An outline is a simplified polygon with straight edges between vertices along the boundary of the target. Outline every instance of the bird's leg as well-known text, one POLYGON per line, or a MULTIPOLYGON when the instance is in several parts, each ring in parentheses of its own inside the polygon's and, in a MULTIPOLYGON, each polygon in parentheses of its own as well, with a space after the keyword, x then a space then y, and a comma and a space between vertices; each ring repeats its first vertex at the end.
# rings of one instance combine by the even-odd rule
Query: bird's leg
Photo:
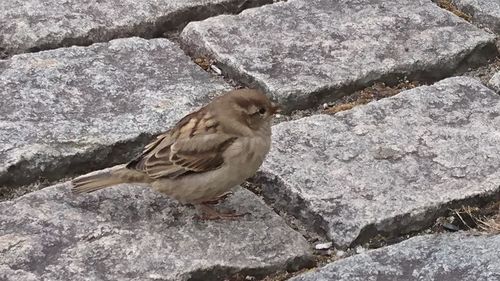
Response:
POLYGON ((217 197, 213 199, 212 199, 202 202, 204 204, 209 204, 214 205, 212 204, 217 204, 221 201, 225 200, 228 197, 234 193, 232 191, 228 191, 217 197))
POLYGON ((248 213, 238 214, 233 212, 231 213, 221 213, 214 209, 208 204, 204 203, 202 203, 195 205, 195 207, 199 213, 199 218, 203 220, 208 220, 229 219, 235 219, 239 217, 241 217, 247 214, 248 213))

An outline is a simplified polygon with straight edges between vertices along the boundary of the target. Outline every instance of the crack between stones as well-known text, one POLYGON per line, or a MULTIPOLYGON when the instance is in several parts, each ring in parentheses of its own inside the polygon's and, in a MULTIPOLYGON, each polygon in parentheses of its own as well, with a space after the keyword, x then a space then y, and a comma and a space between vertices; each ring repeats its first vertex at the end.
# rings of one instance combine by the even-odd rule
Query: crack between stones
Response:
POLYGON ((194 21, 200 21, 205 19, 223 14, 237 14, 247 9, 261 6, 273 3, 273 0, 246 0, 242 2, 224 3, 213 4, 215 3, 207 3, 203 6, 190 7, 178 10, 167 15, 159 17, 153 22, 146 22, 130 26, 117 27, 112 29, 102 28, 97 28, 93 29, 87 34, 83 36, 73 37, 67 37, 57 42, 44 44, 24 50, 10 50, 5 47, 0 47, 0 59, 6 59, 16 54, 31 53, 73 46, 89 46, 95 43, 101 43, 120 38, 139 37, 147 39, 160 38, 174 39, 172 41, 176 42, 175 38, 188 23, 194 21))
POLYGON ((19 162, 8 168, 8 172, 0 176, 0 202, 8 199, 12 199, 32 191, 37 190, 55 183, 63 179, 125 162, 131 159, 152 137, 152 135, 141 133, 137 137, 124 141, 102 146, 96 145, 90 146, 87 151, 53 159, 49 159, 33 167, 28 170, 30 163, 29 159, 19 162))
POLYGON ((239 281, 248 280, 247 277, 254 278, 250 280, 261 280, 269 276, 278 274, 284 270, 287 272, 297 272, 301 269, 314 267, 310 260, 297 257, 287 260, 285 263, 271 266, 267 266, 250 268, 246 268, 227 266, 216 266, 204 269, 201 269, 188 273, 186 277, 186 281, 213 281, 224 280, 239 281))
MULTIPOLYGON (((444 204, 437 204, 418 213, 414 214, 410 211, 405 214, 388 218, 376 223, 369 224, 362 228, 357 236, 349 246, 345 247, 340 247, 333 241, 336 249, 345 250, 347 254, 340 259, 342 259, 356 254, 354 248, 360 246, 371 249, 379 248, 398 243, 413 237, 425 234, 424 231, 428 229, 435 224, 438 218, 449 215, 453 209, 461 208, 465 206, 482 208, 487 205, 500 200, 500 185, 497 189, 486 194, 481 194, 473 195, 467 198, 450 201, 444 204), (377 240, 385 240, 384 245, 376 246, 377 240), (414 219, 415 217, 424 218, 418 220, 414 219)), ((257 195, 262 197, 266 204, 282 217, 289 227, 299 232, 303 235, 313 248, 315 242, 320 241, 332 241, 325 232, 328 227, 328 223, 317 214, 307 211, 307 222, 304 221, 306 217, 299 215, 308 209, 303 206, 307 203, 297 194, 295 194, 295 199, 288 194, 283 193, 275 196, 262 196, 262 190, 256 189, 256 186, 265 189, 267 185, 272 185, 275 191, 284 189, 279 187, 284 185, 277 175, 260 172, 250 180, 255 187, 249 189, 257 195), (299 221, 299 228, 296 221, 292 222, 288 216, 299 221), (292 209, 300 209, 299 213, 292 209), (278 202, 278 196, 282 202, 278 202)), ((326 263, 319 260, 317 267, 320 267, 326 263)), ((321 257, 321 254, 316 253, 316 258, 321 257)))
MULTIPOLYGON (((390 86, 394 86, 405 80, 418 81, 424 84, 431 84, 442 79, 462 74, 471 68, 476 68, 486 65, 494 58, 500 56, 499 51, 494 43, 485 43, 476 46, 467 55, 459 54, 455 54, 458 58, 454 64, 450 62, 432 65, 432 66, 409 73, 408 71, 395 71, 385 74, 371 73, 362 78, 358 79, 360 82, 352 82, 341 87, 329 86, 322 87, 304 98, 298 99, 293 102, 298 105, 293 108, 285 108, 283 113, 289 115, 293 112, 317 107, 322 104, 334 101, 366 88, 376 83, 384 83, 390 86), (445 65, 443 68, 439 65, 445 65)), ((257 88, 265 92, 269 92, 269 90, 263 81, 258 79, 245 71, 240 71, 230 62, 223 62, 216 59, 217 53, 213 47, 206 45, 197 50, 190 49, 190 46, 181 43, 181 49, 193 60, 200 57, 209 58, 222 72, 222 76, 226 81, 230 81, 238 86, 257 88)))
MULTIPOLYGON (((395 239, 398 243, 411 237, 421 234, 421 232, 434 224, 438 218, 446 215, 450 213, 450 210, 460 208, 464 206, 478 207, 481 208, 492 202, 500 200, 500 185, 496 190, 487 194, 480 194, 457 200, 453 200, 446 203, 437 205, 415 214, 411 211, 406 214, 385 219, 379 223, 366 225, 359 233, 356 239, 351 243, 350 247, 358 245, 366 244, 370 245, 371 240, 377 236, 381 236, 390 239, 395 239), (426 218, 422 220, 411 219, 414 217, 426 218), (388 225, 392 230, 384 230, 388 225), (397 238, 405 237, 403 240, 397 238), (409 235, 408 237, 404 236, 409 235)), ((386 245, 394 244, 393 242, 386 245)))

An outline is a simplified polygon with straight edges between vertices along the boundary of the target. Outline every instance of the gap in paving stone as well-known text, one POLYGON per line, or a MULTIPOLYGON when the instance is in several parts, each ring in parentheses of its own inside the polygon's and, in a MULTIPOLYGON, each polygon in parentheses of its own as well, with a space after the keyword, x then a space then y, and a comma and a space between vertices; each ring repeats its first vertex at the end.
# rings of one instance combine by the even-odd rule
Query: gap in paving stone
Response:
MULTIPOLYGON (((406 77, 391 85, 378 81, 367 87, 356 91, 351 94, 342 97, 332 102, 321 105, 314 108, 302 110, 295 110, 278 118, 276 123, 295 120, 316 114, 320 114, 324 113, 331 114, 351 109, 357 106, 367 104, 367 103, 396 95, 400 92, 420 86, 429 85, 434 84, 427 81, 417 80, 408 80, 406 77)), ((487 86, 489 81, 495 73, 500 70, 500 52, 498 56, 488 61, 488 63, 475 67, 469 67, 466 71, 456 72, 448 77, 459 76, 465 76, 472 77, 480 81, 487 86)), ((497 49, 500 50, 500 37, 497 41, 497 49)))
MULTIPOLYGON (((193 21, 201 21, 206 19, 210 17, 214 17, 220 15, 237 15, 247 9, 255 8, 279 2, 285 2, 288 0, 258 0, 257 2, 247 1, 240 5, 235 5, 236 3, 228 7, 230 5, 221 4, 211 5, 216 6, 222 6, 224 11, 225 12, 218 12, 218 7, 210 9, 213 10, 208 13, 205 11, 206 9, 200 7, 196 9, 191 8, 191 9, 185 11, 181 11, 182 15, 178 15, 174 18, 189 18, 189 20, 178 20, 182 23, 176 25, 170 24, 170 26, 175 26, 172 28, 167 28, 157 36, 168 39, 180 45, 180 34, 184 28, 187 24, 193 21), (194 13, 193 10, 197 10, 194 13)), ((168 21, 174 21, 172 18, 168 21)))
MULTIPOLYGON (((358 83, 354 83, 335 90, 328 89, 320 90, 309 100, 301 103, 296 109, 289 111, 284 111, 283 115, 293 115, 294 112, 299 112, 303 110, 309 110, 320 106, 325 103, 334 103, 341 98, 370 87, 374 84, 378 83, 382 83, 390 87, 396 86, 403 81, 418 81, 421 85, 430 84, 449 77, 461 75, 472 69, 476 69, 491 64, 493 59, 500 56, 500 52, 497 46, 490 45, 478 46, 452 70, 441 70, 438 66, 424 70, 418 71, 409 75, 404 73, 387 73, 378 78, 371 81, 362 81, 358 83), (480 55, 485 53, 489 55, 484 56, 480 55)), ((204 54, 196 55, 188 47, 181 43, 181 49, 190 57, 194 60, 199 58, 203 61, 208 60, 222 71, 222 76, 225 81, 234 81, 230 84, 242 87, 256 88, 265 91, 261 85, 249 76, 243 76, 238 73, 234 72, 231 68, 219 63, 209 55, 204 54)))
POLYGON ((143 148, 154 136, 142 133, 137 137, 125 142, 118 142, 108 146, 100 146, 95 149, 84 154, 78 154, 62 158, 58 158, 59 164, 54 166, 49 163, 45 165, 44 170, 38 169, 26 174, 25 171, 32 165, 30 161, 23 161, 16 165, 9 167, 9 173, 0 178, 1 185, 0 188, 0 202, 18 197, 24 194, 41 189, 72 178, 91 171, 103 169, 111 166, 127 162, 139 153, 143 148), (66 163, 65 165, 60 163, 66 163))
POLYGON ((489 203, 482 207, 473 206, 467 205, 457 209, 451 209, 447 215, 437 219, 435 224, 430 231, 436 233, 447 231, 451 232, 462 231, 469 231, 482 234, 500 234, 500 200, 489 203))
MULTIPOLYGON (((402 73, 387 73, 376 79, 368 82, 363 81, 359 83, 354 83, 335 90, 327 89, 318 91, 310 100, 302 102, 296 109, 283 111, 283 115, 293 115, 293 113, 320 107, 322 104, 334 103, 341 98, 370 87, 374 84, 378 83, 382 83, 390 87, 396 86, 403 81, 417 81, 422 84, 432 84, 440 80, 451 77, 461 75, 472 69, 476 69, 491 64, 492 58, 500 57, 500 50, 495 46, 488 45, 484 46, 479 46, 460 62, 454 70, 442 70, 437 67, 424 70, 418 71, 409 75, 402 73), (489 56, 481 56, 482 53, 487 53, 489 56)), ((189 51, 188 47, 181 43, 181 49, 190 57, 195 59, 199 58, 206 60, 213 61, 213 64, 222 71, 222 76, 225 81, 234 81, 230 84, 245 87, 260 89, 265 92, 264 88, 250 76, 243 76, 233 71, 231 68, 219 63, 210 56, 205 54, 196 56, 194 53, 189 51)))
MULTIPOLYGON (((474 78, 480 81, 485 85, 488 86, 490 80, 496 72, 500 71, 500 56, 497 56, 490 64, 475 68, 471 69, 461 75, 474 78)), ((498 42, 499 44, 499 50, 500 48, 500 38, 498 42)))
MULTIPOLYGON (((27 53, 36 52, 72 46, 88 46, 97 43, 107 42, 114 39, 133 37, 139 37, 147 39, 160 38, 166 38, 178 43, 178 36, 184 27, 190 22, 195 21, 200 21, 212 17, 224 14, 238 14, 247 9, 263 6, 278 1, 268 0, 257 0, 253 1, 245 1, 242 3, 207 3, 202 7, 192 7, 179 10, 167 16, 160 17, 154 22, 149 22, 123 28, 111 29, 106 29, 102 28, 92 30, 92 32, 82 37, 70 37, 62 39, 59 43, 49 43, 27 49, 27 53)), ((0 59, 5 59, 22 52, 9 52, 6 48, 0 47, 0 59)))
POLYGON ((459 17, 469 22, 471 22, 472 16, 469 14, 462 11, 455 5, 450 1, 452 0, 432 0, 435 4, 441 8, 449 11, 459 17))
MULTIPOLYGON (((276 268, 269 268, 265 270, 261 269, 256 269, 242 270, 237 273, 233 274, 223 280, 225 281, 229 281, 266 280, 272 280, 274 281, 278 279, 269 279, 270 276, 289 276, 288 278, 310 270, 312 268, 316 268, 320 265, 312 266, 310 263, 309 266, 304 267, 304 262, 300 260, 292 261, 288 264, 284 271, 280 269, 276 268), (297 264, 301 265, 298 268, 297 264)), ((219 281, 220 276, 224 276, 228 269, 221 267, 215 267, 209 269, 197 271, 190 273, 189 281, 219 281)), ((287 280, 285 279, 280 279, 281 280, 287 280)), ((325 263, 321 265, 325 265, 325 263)))
MULTIPOLYGON (((385 83, 376 82, 372 85, 361 90, 357 91, 350 95, 343 97, 332 103, 327 103, 322 106, 324 110, 318 109, 316 113, 319 114, 321 113, 334 114, 342 111, 349 110, 359 105, 363 105, 373 101, 396 95, 400 92, 420 86, 433 84, 416 80, 412 81, 406 80, 402 80, 399 84, 392 86, 385 85, 385 83)), ((500 70, 500 56, 497 56, 487 64, 474 68, 469 68, 465 73, 456 73, 450 76, 462 76, 460 75, 471 77, 481 81, 484 85, 488 86, 488 82, 496 72, 500 70)), ((498 49, 500 49, 500 39, 496 41, 498 49)), ((300 118, 290 118, 286 121, 299 119, 300 118)))
POLYGON ((437 218, 430 227, 403 235, 396 237, 390 238, 380 235, 372 238, 362 246, 369 249, 374 249, 396 244, 413 237, 429 234, 463 231, 468 231, 483 235, 494 234, 500 234, 500 195, 498 199, 491 201, 480 202, 480 204, 467 204, 457 207, 444 210, 445 213, 437 218), (483 223, 491 220, 491 229, 483 223))
MULTIPOLYGON (((397 223, 391 225, 392 231, 379 231, 375 225, 368 225, 362 229, 356 239, 347 248, 341 250, 348 250, 360 246, 368 248, 377 248, 385 245, 375 246, 382 240, 387 241, 387 245, 398 243, 411 237, 421 234, 424 230, 433 226, 440 217, 448 216, 450 210, 459 209, 468 206, 482 208, 493 202, 500 201, 500 186, 496 191, 489 194, 483 194, 473 197, 457 200, 453 200, 434 209, 429 208, 422 216, 427 219, 411 224, 413 229, 418 228, 418 230, 404 231, 398 231, 402 228, 397 223)), ((331 241, 320 227, 324 223, 317 223, 318 228, 314 228, 311 223, 308 225, 300 223, 301 228, 293 227, 298 224, 294 221, 303 221, 302 219, 290 214, 295 213, 299 213, 297 209, 294 211, 290 205, 284 206, 276 203, 274 199, 264 197, 258 192, 262 190, 261 185, 265 185, 273 176, 259 171, 250 181, 254 187, 248 189, 261 197, 268 206, 269 206, 285 220, 288 225, 305 236, 306 240, 308 237, 321 237, 320 239, 324 241, 331 241), (304 230, 311 234, 304 235, 304 230)), ((403 221, 403 226, 405 221, 409 221, 410 213, 404 215, 388 218, 388 220, 396 220, 399 222, 403 221)), ((301 204, 302 198, 298 197, 293 199, 289 198, 283 201, 290 202, 297 202, 295 207, 304 206, 301 204)), ((322 218, 318 215, 308 214, 307 217, 314 217, 314 220, 322 221, 322 218)), ((278 183, 273 185, 278 189, 285 189, 278 183)), ((335 248, 339 248, 333 240, 335 248)), ((385 224, 382 220, 379 225, 385 224)), ((310 244, 313 241, 309 240, 310 244)), ((288 196, 286 194, 281 195, 288 196)))

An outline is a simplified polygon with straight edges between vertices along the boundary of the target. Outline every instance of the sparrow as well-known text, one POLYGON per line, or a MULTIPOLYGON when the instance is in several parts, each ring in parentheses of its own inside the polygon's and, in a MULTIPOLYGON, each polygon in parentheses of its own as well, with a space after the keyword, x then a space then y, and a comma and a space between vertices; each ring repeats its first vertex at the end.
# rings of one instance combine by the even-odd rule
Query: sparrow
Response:
POLYGON ((271 141, 271 124, 274 114, 280 111, 279 107, 260 91, 252 89, 236 89, 228 92, 216 98, 202 108, 183 117, 173 128, 157 136, 153 141, 146 145, 140 154, 128 163, 115 166, 102 172, 85 174, 72 180, 72 189, 74 193, 87 193, 123 183, 145 183, 157 191, 177 200, 181 203, 194 205, 203 219, 222 219, 240 217, 235 213, 222 213, 210 207, 226 197, 232 188, 240 184, 253 175, 261 165, 270 149, 271 141))

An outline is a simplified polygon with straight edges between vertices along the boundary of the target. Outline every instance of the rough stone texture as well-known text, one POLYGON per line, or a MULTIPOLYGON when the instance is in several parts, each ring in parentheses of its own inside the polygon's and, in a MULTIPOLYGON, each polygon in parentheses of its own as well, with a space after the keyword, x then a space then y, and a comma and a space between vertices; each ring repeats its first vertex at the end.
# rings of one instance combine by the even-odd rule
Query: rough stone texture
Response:
POLYGON ((498 52, 495 46, 494 35, 485 32, 435 5, 429 0, 367 0, 345 1, 315 0, 292 0, 247 10, 236 16, 228 15, 214 17, 201 22, 190 22, 180 35, 187 51, 195 55, 207 55, 217 60, 220 67, 227 75, 243 82, 263 88, 281 102, 287 109, 306 108, 325 99, 329 100, 370 84, 377 80, 394 82, 398 76, 407 76, 411 79, 433 79, 442 78, 456 69, 483 61, 487 57, 494 57, 498 52))
POLYGON ((30 54, 17 55, 8 60, 0 61, 0 152, 0 185, 18 185, 28 183, 41 177, 53 179, 107 166, 124 161, 135 154, 150 136, 166 129, 185 114, 208 101, 209 96, 229 88, 226 84, 212 77, 196 65, 173 43, 165 39, 146 40, 137 38, 115 40, 86 47, 72 47, 30 54))
POLYGON ((452 3, 456 5, 460 10, 472 16, 472 22, 480 24, 491 29, 494 33, 500 34, 500 1, 496 0, 452 0, 452 3))
POLYGON ((493 89, 497 91, 497 93, 500 93, 500 71, 493 76, 489 82, 489 84, 493 89))
POLYGON ((424 86, 403 92, 395 96, 339 113, 333 116, 319 115, 279 124, 273 127, 273 147, 262 168, 262 173, 254 179, 262 185, 264 195, 279 208, 284 208, 307 224, 323 232, 339 246, 344 247, 366 241, 379 233, 390 236, 421 229, 429 225, 448 208, 465 203, 480 203, 475 200, 500 198, 500 97, 475 79, 463 77, 457 77, 443 80, 431 86, 424 86))
POLYGON ((61 1, 51 0, 2 0, 2 9, 0 9, 0 58, 13 54, 73 45, 86 45, 97 42, 103 42, 119 37, 140 36, 149 38, 158 36, 167 31, 179 28, 192 20, 199 20, 222 13, 236 13, 246 8, 260 5, 271 2, 271 0, 148 0, 144 1, 126 0, 86 0, 82 1, 72 0, 61 1))
POLYGON ((447 235, 430 235, 412 238, 399 244, 367 252, 332 263, 315 272, 305 273, 289 280, 292 281, 307 281, 332 280, 361 281, 390 280, 394 281, 429 280, 491 281, 500 280, 500 251, 496 250, 500 247, 500 235, 492 236, 475 236, 463 233, 447 235))
POLYGON ((222 280, 226 277, 237 273, 261 276, 279 269, 296 270, 303 266, 310 265, 312 260, 308 244, 302 236, 288 227, 284 221, 251 192, 240 188, 220 208, 229 208, 242 213, 252 213, 236 220, 222 221, 200 221, 194 218, 195 212, 193 208, 181 205, 146 187, 123 185, 84 196, 71 194, 67 183, 29 194, 11 201, 0 203, 0 280, 206 280, 222 280))

